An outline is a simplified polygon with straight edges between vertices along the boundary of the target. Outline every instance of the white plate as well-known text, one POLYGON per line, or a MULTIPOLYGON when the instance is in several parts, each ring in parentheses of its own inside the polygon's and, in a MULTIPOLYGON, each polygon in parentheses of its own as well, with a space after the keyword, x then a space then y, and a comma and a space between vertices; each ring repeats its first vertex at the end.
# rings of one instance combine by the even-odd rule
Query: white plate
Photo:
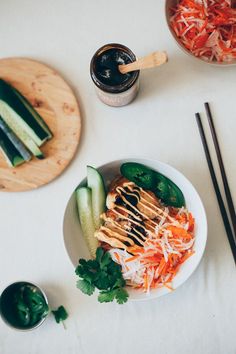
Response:
MULTIPOLYGON (((183 192, 188 210, 192 212, 196 222, 195 233, 196 240, 194 246, 195 254, 188 259, 182 266, 174 279, 172 284, 174 289, 176 289, 187 280, 197 267, 203 255, 207 238, 207 225, 206 214, 201 199, 193 186, 182 174, 172 167, 164 163, 158 161, 145 159, 126 159, 124 160, 118 160, 110 162, 98 168, 104 178, 106 184, 109 184, 114 177, 119 174, 119 169, 122 163, 127 162, 138 162, 150 167, 165 175, 178 185, 183 192)), ((80 258, 89 258, 89 253, 83 238, 78 218, 77 206, 76 205, 75 194, 73 193, 67 205, 64 216, 63 229, 65 246, 70 259, 73 265, 76 267, 80 258)), ((146 294, 138 290, 128 288, 131 300, 141 300, 155 298, 171 292, 168 289, 163 287, 164 288, 151 290, 149 295, 146 294)), ((81 183, 85 183, 84 179, 81 183)))

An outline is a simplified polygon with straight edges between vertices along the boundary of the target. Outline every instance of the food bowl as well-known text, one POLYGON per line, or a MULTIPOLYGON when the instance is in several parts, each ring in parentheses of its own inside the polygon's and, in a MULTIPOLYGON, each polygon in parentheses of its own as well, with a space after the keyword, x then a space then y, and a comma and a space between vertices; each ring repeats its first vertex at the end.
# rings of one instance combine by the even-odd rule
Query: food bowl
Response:
POLYGON ((194 58, 199 61, 215 66, 224 67, 232 66, 236 65, 236 60, 231 61, 227 62, 222 62, 212 61, 212 62, 205 60, 200 57, 198 57, 191 53, 181 42, 172 28, 170 24, 171 12, 171 8, 175 7, 178 2, 178 0, 166 0, 165 3, 165 14, 168 27, 172 35, 180 49, 186 54, 190 57, 194 58))
POLYGON ((18 281, 11 284, 5 288, 1 295, 0 302, 0 311, 1 317, 6 324, 12 328, 22 331, 27 331, 32 330, 40 326, 44 322, 47 317, 49 313, 48 308, 48 302, 47 297, 43 290, 39 287, 31 282, 23 281, 18 281), (28 324, 23 324, 22 320, 17 311, 15 305, 17 301, 21 301, 20 308, 23 312, 25 322, 25 318, 26 310, 31 318, 28 324), (29 295, 27 299, 27 294, 23 293, 26 288, 39 298, 35 302, 35 298, 31 298, 29 304, 29 295), (43 314, 40 310, 39 306, 41 305, 48 310, 43 314), (16 296, 20 296, 20 300, 16 300, 16 296))
MULTIPOLYGON (((187 178, 174 168, 164 163, 158 161, 146 159, 125 159, 123 160, 116 160, 103 165, 98 168, 104 179, 106 185, 109 185, 110 183, 119 173, 120 166, 125 162, 135 162, 143 164, 161 173, 169 178, 179 186, 183 193, 185 198, 187 208, 193 213, 196 222, 195 235, 196 238, 194 248, 195 253, 182 265, 172 283, 173 288, 176 289, 187 280, 197 267, 203 255, 207 238, 207 222, 204 207, 198 194, 187 178)), ((65 210, 63 226, 64 242, 67 253, 74 267, 77 267, 79 258, 90 258, 90 256, 84 239, 82 235, 81 229, 78 216, 75 193, 73 191, 65 210)), ((158 297, 169 293, 171 291, 166 288, 162 288, 151 290, 149 294, 127 287, 130 300, 144 300, 158 297)), ((84 184, 87 180, 85 179, 78 184, 80 185, 84 184)))

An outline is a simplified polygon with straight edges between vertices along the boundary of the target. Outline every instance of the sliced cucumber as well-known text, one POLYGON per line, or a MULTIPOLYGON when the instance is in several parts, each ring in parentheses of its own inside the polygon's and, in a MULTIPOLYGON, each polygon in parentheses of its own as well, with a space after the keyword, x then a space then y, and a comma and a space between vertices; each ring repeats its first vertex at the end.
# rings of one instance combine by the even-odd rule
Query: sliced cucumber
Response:
POLYGON ((4 101, 0 100, 0 114, 3 120, 18 137, 23 143, 32 153, 35 156, 40 159, 41 159, 45 158, 43 154, 36 144, 22 127, 19 123, 18 116, 18 114, 7 104, 4 101))
POLYGON ((48 135, 48 139, 47 137, 48 141, 53 135, 46 123, 39 114, 23 95, 17 90, 13 87, 12 88, 13 90, 17 96, 25 106, 28 110, 41 126, 47 133, 48 135))
POLYGON ((5 157, 7 162, 11 167, 15 167, 25 162, 24 158, 23 158, 19 152, 15 147, 0 127, 0 148, 2 151, 5 157))
POLYGON ((5 80, 0 79, 0 99, 10 106, 17 114, 17 118, 18 122, 21 126, 35 142, 40 147, 49 137, 48 133, 38 122, 22 101, 10 85, 4 81, 5 80))
POLYGON ((11 142, 20 153, 22 157, 23 157, 25 161, 29 161, 30 160, 32 156, 21 141, 10 128, 4 121, 0 116, 0 127, 2 130, 6 135, 11 142))
POLYGON ((95 229, 93 220, 92 205, 92 194, 91 189, 85 187, 81 187, 76 190, 76 197, 79 216, 80 223, 83 235, 85 239, 92 257, 95 258, 96 254, 96 250, 98 246, 98 240, 94 237, 95 229))
MULTIPOLYGON (((12 116, 11 121, 12 119, 12 124, 15 124, 24 130, 35 143, 37 146, 41 146, 43 142, 44 141, 41 141, 35 133, 25 122, 22 118, 16 111, 12 109, 12 107, 8 105, 9 104, 2 100, 0 100, 0 105, 4 104, 5 105, 9 107, 9 109, 10 109, 15 113, 10 116, 12 116)), ((1 115, 3 115, 2 113, 1 115)), ((3 117, 4 119, 4 116, 3 117)))
POLYGON ((96 230, 101 226, 102 222, 100 217, 103 212, 104 214, 106 201, 106 196, 103 178, 99 172, 94 168, 90 166, 87 166, 87 183, 92 192, 92 208, 94 225, 96 230))

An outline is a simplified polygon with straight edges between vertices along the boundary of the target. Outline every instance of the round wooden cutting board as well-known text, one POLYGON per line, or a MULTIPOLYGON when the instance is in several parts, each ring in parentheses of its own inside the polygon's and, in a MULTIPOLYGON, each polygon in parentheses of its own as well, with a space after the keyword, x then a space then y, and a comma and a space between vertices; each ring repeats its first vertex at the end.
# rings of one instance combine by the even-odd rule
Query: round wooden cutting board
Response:
POLYGON ((23 191, 37 188, 48 183, 60 175, 72 159, 76 151, 79 141, 81 129, 81 119, 77 101, 71 89, 56 71, 39 62, 30 59, 22 58, 8 58, 0 60, 0 77, 8 82, 22 93, 31 103, 48 125, 53 134, 53 138, 40 147, 45 155, 45 160, 39 160, 35 157, 29 162, 14 168, 9 167, 0 150, 0 191, 23 191))

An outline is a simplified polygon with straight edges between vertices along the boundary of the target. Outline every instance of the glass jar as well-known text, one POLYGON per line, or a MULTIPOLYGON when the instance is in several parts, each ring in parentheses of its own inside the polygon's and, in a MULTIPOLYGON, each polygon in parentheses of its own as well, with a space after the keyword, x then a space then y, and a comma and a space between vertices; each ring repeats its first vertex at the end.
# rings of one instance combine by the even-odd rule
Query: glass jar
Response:
POLYGON ((90 66, 90 71, 91 77, 95 85, 96 91, 99 98, 105 104, 116 107, 127 105, 136 97, 139 87, 139 70, 123 74, 119 72, 118 65, 127 64, 136 60, 136 57, 132 51, 124 45, 113 43, 111 44, 107 44, 98 49, 92 58, 90 66))

